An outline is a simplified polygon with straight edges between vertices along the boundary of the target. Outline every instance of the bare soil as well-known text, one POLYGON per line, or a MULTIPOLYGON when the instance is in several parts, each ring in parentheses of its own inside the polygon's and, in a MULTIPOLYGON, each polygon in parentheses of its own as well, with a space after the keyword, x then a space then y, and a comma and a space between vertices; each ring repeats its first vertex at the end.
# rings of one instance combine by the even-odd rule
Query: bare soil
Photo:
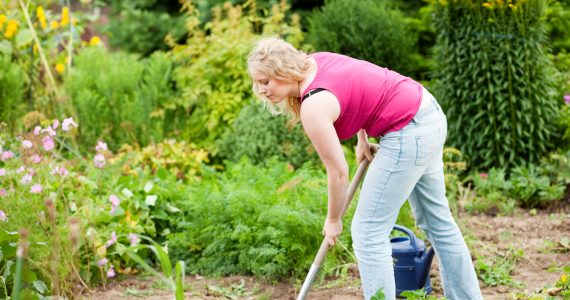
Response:
MULTIPOLYGON (((554 266, 570 266, 570 252, 547 247, 546 240, 559 244, 561 236, 570 238, 570 205, 565 205, 540 211, 535 214, 525 210, 519 210, 512 216, 465 215, 460 217, 460 222, 473 254, 477 253, 486 257, 502 255, 510 249, 522 249, 525 253, 517 263, 510 276, 520 284, 513 286, 486 286, 481 282, 484 299, 507 299, 515 291, 536 291, 554 283, 559 279, 560 273, 549 272, 548 269, 554 266)), ((284 300, 295 299, 301 283, 295 284, 280 283, 269 284, 253 277, 243 276, 235 276, 219 278, 206 278, 198 276, 189 276, 186 280, 186 299, 280 299, 284 300)), ((112 299, 173 299, 172 293, 165 289, 157 280, 152 278, 131 277, 118 281, 112 282, 106 286, 84 294, 81 299, 95 299, 99 300, 112 299)), ((307 299, 341 300, 364 299, 359 286, 358 275, 355 273, 341 278, 331 278, 319 283, 314 284, 307 299)), ((443 293, 436 258, 430 273, 434 295, 441 297, 443 293)))

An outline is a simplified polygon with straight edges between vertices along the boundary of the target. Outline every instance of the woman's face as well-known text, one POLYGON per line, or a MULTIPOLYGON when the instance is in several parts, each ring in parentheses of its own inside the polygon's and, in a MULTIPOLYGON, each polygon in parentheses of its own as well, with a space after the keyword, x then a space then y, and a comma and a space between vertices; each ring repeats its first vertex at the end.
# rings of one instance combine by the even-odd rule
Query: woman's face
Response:
POLYGON ((288 82, 273 78, 270 77, 256 69, 252 69, 250 74, 254 83, 257 87, 258 93, 266 97, 271 103, 276 104, 298 93, 299 92, 295 90, 298 86, 298 84, 294 82, 288 82))

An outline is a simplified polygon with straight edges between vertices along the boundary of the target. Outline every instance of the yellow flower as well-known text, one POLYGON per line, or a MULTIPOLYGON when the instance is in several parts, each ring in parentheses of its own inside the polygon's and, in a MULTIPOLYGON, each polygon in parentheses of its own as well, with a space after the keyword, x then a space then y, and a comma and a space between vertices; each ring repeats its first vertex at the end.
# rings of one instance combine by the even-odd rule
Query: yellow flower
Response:
POLYGON ((33 53, 36 54, 38 53, 38 48, 37 44, 34 43, 33 48, 33 53))
POLYGON ((3 26, 3 25, 7 19, 7 16, 3 14, 0 14, 0 30, 3 26))
POLYGON ((73 25, 76 25, 78 21, 76 18, 72 17, 71 21, 73 25))
POLYGON ((67 25, 69 22, 69 8, 65 6, 62 9, 62 13, 61 25, 62 27, 67 25))
POLYGON ((11 38, 17 32, 18 26, 18 21, 14 20, 9 20, 8 23, 6 30, 4 33, 4 37, 9 38, 11 38))
POLYGON ((59 64, 56 64, 55 69, 59 74, 62 74, 65 70, 65 65, 61 63, 57 63, 59 64))
POLYGON ((58 22, 54 20, 55 21, 51 21, 50 27, 52 27, 50 28, 54 30, 58 28, 59 28, 59 24, 58 22))
POLYGON ((93 36, 90 40, 89 44, 92 46, 97 45, 101 42, 100 38, 97 36, 93 36))
POLYGON ((493 6, 494 5, 488 2, 486 2, 482 4, 482 6, 488 8, 492 8, 493 6))
POLYGON ((567 275, 566 274, 562 274, 560 280, 564 283, 566 283, 567 279, 567 275))
POLYGON ((508 6, 514 11, 516 11, 518 8, 516 5, 509 3, 508 6))
POLYGON ((448 4, 447 0, 439 0, 439 4, 445 6, 448 4))
POLYGON ((47 28, 47 24, 45 14, 45 12, 42 6, 38 6, 36 10, 36 15, 39 21, 42 28, 43 29, 47 28))

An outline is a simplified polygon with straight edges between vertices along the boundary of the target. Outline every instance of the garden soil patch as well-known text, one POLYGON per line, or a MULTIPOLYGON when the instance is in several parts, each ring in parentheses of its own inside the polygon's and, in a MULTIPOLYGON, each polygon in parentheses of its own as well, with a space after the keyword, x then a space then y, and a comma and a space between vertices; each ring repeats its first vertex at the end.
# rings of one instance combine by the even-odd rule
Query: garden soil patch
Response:
MULTIPOLYGON (((549 268, 555 266, 570 266, 570 252, 545 251, 546 240, 558 243, 561 237, 570 237, 570 206, 565 206, 554 211, 540 211, 532 216, 526 211, 518 211, 512 216, 505 217, 480 215, 476 216, 465 215, 460 218, 465 236, 472 241, 470 247, 485 257, 492 257, 503 254, 510 249, 523 249, 524 256, 518 261, 511 275, 514 280, 521 283, 517 286, 505 286, 483 287, 484 299, 507 299, 510 293, 517 291, 536 291, 557 281, 561 274, 548 272, 549 268)), ((249 276, 234 276, 219 278, 206 278, 198 276, 187 276, 186 299, 278 299, 287 300, 296 298, 300 283, 295 285, 285 283, 269 284, 249 276)), ((173 295, 153 278, 133 278, 110 282, 105 288, 101 287, 83 295, 82 299, 95 299, 99 300, 114 299, 173 299, 173 295)), ((340 279, 332 278, 313 286, 307 299, 346 300, 363 299, 356 273, 340 279)), ((443 296, 436 259, 430 272, 435 295, 443 296)))

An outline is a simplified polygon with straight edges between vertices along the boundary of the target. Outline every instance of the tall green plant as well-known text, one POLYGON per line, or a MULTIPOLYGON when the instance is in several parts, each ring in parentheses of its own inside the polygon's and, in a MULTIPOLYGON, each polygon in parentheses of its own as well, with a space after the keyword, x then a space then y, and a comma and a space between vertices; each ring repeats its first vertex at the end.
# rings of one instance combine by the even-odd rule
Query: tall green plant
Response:
POLYGON ((187 14, 188 39, 184 45, 174 45, 172 53, 178 67, 175 72, 176 85, 182 90, 182 96, 170 102, 174 106, 183 108, 189 112, 187 125, 183 132, 183 136, 200 147, 206 147, 212 154, 217 155, 215 142, 238 115, 241 109, 253 99, 251 84, 246 68, 245 57, 252 47, 255 40, 259 38, 259 33, 283 36, 298 46, 302 37, 298 18, 293 17, 288 24, 284 12, 289 8, 285 5, 275 5, 268 16, 259 17, 255 8, 250 6, 248 15, 244 15, 241 6, 236 6, 226 3, 223 9, 218 7, 213 10, 214 19, 205 25, 206 30, 200 28, 196 9, 190 1, 185 1, 184 8, 187 14))
POLYGON ((552 65, 546 56, 544 22, 543 18, 547 0, 504 1, 494 0, 487 2, 479 0, 453 0, 449 1, 434 1, 436 16, 434 20, 438 33, 438 77, 437 93, 444 106, 449 122, 449 142, 469 157, 473 167, 486 168, 497 166, 509 168, 524 162, 535 162, 552 148, 555 136, 555 123, 561 103, 557 98, 552 77, 552 65))
POLYGON ((135 56, 122 53, 110 53, 100 47, 94 47, 83 50, 75 59, 75 67, 65 81, 65 87, 68 94, 72 99, 79 123, 83 124, 79 138, 81 144, 91 144, 98 139, 105 139, 112 149, 117 149, 123 142, 143 146, 153 142, 162 141, 165 131, 175 129, 177 122, 164 122, 165 117, 170 116, 170 111, 163 104, 174 94, 171 80, 172 64, 164 54, 160 53, 153 54, 150 58, 139 61, 135 56))
POLYGON ((26 78, 23 71, 18 64, 13 63, 10 56, 0 54, 0 69, 2 70, 0 73, 0 122, 5 122, 13 133, 20 126, 16 126, 19 118, 23 116, 26 110, 24 99, 25 86, 26 78))

